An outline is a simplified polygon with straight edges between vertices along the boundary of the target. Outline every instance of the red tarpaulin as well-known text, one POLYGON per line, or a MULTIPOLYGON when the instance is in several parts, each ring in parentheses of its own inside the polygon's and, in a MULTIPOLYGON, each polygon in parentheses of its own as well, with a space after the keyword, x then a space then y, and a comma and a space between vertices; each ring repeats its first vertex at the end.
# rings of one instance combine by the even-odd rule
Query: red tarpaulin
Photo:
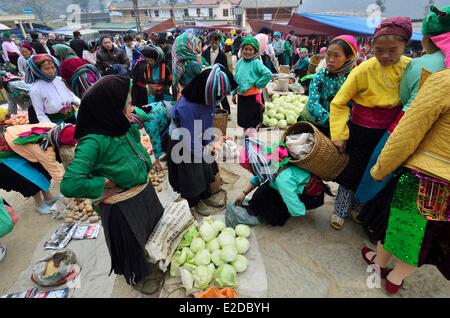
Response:
POLYGON ((170 19, 164 21, 144 31, 144 32, 148 34, 155 33, 163 32, 170 29, 174 28, 175 26, 173 19, 174 18, 170 18, 170 19))

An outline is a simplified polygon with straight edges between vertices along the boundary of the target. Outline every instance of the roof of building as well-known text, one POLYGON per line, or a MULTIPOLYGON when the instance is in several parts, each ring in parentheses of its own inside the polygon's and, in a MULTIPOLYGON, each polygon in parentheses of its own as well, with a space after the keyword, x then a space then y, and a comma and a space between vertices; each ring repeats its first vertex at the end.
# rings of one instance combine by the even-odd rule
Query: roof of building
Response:
POLYGON ((189 4, 196 6, 200 6, 203 5, 203 6, 207 5, 210 6, 214 5, 218 5, 221 3, 219 2, 227 1, 234 5, 238 5, 239 4, 241 0, 191 0, 193 1, 189 4))
POLYGON ((300 4, 300 0, 242 0, 240 3, 240 7, 243 8, 255 9, 270 8, 280 8, 284 7, 293 8, 297 8, 300 4))

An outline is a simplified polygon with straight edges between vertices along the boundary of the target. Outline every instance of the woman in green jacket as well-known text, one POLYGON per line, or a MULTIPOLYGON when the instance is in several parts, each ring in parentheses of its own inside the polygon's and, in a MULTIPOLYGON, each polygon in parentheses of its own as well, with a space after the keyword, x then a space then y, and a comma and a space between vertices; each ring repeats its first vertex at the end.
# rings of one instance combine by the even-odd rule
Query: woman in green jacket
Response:
POLYGON ((111 259, 111 271, 125 276, 126 282, 144 293, 153 293, 158 285, 155 275, 161 274, 158 269, 151 269, 145 255, 145 245, 163 213, 163 208, 151 183, 148 183, 148 175, 152 167, 151 159, 140 142, 140 134, 136 125, 131 125, 131 93, 132 81, 128 78, 116 75, 104 77, 91 88, 83 98, 79 111, 75 136, 79 140, 74 159, 67 169, 61 184, 61 192, 67 197, 90 198, 99 204, 99 210, 111 259))

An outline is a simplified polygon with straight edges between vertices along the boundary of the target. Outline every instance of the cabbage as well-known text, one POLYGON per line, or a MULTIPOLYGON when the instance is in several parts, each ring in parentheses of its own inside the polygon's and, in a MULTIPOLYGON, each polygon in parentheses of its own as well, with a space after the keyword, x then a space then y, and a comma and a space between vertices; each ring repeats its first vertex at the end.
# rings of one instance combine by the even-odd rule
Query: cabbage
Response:
POLYGON ((194 263, 199 266, 202 265, 208 265, 211 261, 211 256, 210 252, 206 249, 202 249, 196 254, 194 259, 194 263))
POLYGON ((248 226, 244 224, 238 224, 235 229, 235 232, 237 236, 247 238, 251 235, 251 228, 248 226))
POLYGON ((180 269, 183 268, 191 272, 193 272, 198 266, 192 263, 189 263, 187 262, 183 264, 180 269))
POLYGON ((226 264, 222 264, 215 272, 215 280, 217 287, 222 288, 229 287, 236 288, 237 286, 237 273, 235 269, 232 265, 226 264))
POLYGON ((239 273, 243 272, 247 269, 248 265, 248 261, 246 257, 242 255, 238 255, 235 261, 231 263, 233 264, 232 265, 238 274, 239 273))
POLYGON ((236 250, 237 250, 239 254, 245 254, 248 250, 250 245, 248 240, 246 238, 242 237, 238 237, 237 239, 236 237, 236 242, 235 247, 236 245, 236 250))
POLYGON ((228 233, 221 233, 218 238, 219 243, 222 248, 223 248, 226 246, 234 246, 235 244, 235 236, 228 233))
POLYGON ((238 255, 238 253, 235 247, 233 246, 225 246, 222 250, 221 256, 224 261, 228 263, 229 263, 234 261, 238 255))
POLYGON ((193 275, 192 274, 189 270, 182 268, 180 270, 180 274, 183 287, 186 289, 186 293, 189 294, 193 291, 194 279, 193 275))
POLYGON ((212 239, 214 240, 209 241, 206 245, 207 250, 211 253, 215 251, 215 250, 219 250, 221 247, 218 239, 216 238, 212 239))
POLYGON ((286 123, 287 121, 287 124, 291 125, 295 123, 296 123, 297 119, 295 119, 299 116, 294 117, 296 116, 287 116, 286 123))
POLYGON ((202 239, 206 242, 207 242, 213 239, 217 236, 217 233, 212 225, 212 224, 204 222, 200 227, 199 232, 200 235, 202 239))
POLYGON ((268 123, 270 119, 268 115, 264 114, 263 117, 263 124, 264 126, 268 126, 268 123))
POLYGON ((286 118, 290 116, 295 117, 295 115, 296 115, 294 111, 290 110, 286 110, 288 111, 284 111, 286 112, 284 113, 286 118))
POLYGON ((227 228, 222 229, 221 234, 223 233, 225 234, 229 234, 233 236, 234 238, 236 235, 235 231, 234 229, 230 227, 225 227, 227 228))
POLYGON ((277 127, 282 128, 286 128, 288 126, 286 120, 279 120, 277 124, 277 127))
POLYGON ((277 114, 276 110, 274 109, 275 107, 273 108, 267 112, 268 117, 272 118, 276 116, 277 114))
POLYGON ((207 267, 202 265, 203 266, 199 266, 193 271, 194 285, 195 287, 202 290, 208 288, 210 283, 213 278, 214 271, 207 267))
POLYGON ((213 252, 211 258, 213 263, 218 267, 224 264, 225 264, 225 262, 222 258, 222 250, 217 250, 213 252))
POLYGON ((178 247, 180 249, 184 247, 189 247, 191 244, 192 240, 196 237, 198 237, 198 225, 194 225, 190 227, 183 237, 183 238, 178 247))
POLYGON ((277 120, 284 120, 285 118, 284 114, 281 113, 277 113, 275 117, 277 120))
POLYGON ((205 242, 200 238, 194 238, 191 243, 190 248, 192 252, 196 254, 199 251, 205 248, 205 242))
POLYGON ((194 262, 194 258, 195 254, 189 249, 191 248, 186 247, 181 250, 185 252, 186 252, 186 262, 192 263, 194 262))
POLYGON ((272 127, 276 127, 278 122, 276 118, 270 118, 268 122, 268 126, 272 127))
POLYGON ((280 95, 278 94, 274 94, 272 98, 274 100, 280 98, 280 95))
POLYGON ((178 275, 178 268, 186 262, 187 256, 187 252, 182 250, 183 251, 179 251, 175 252, 172 258, 170 269, 170 276, 172 276, 173 277, 178 275))
POLYGON ((217 233, 220 233, 225 227, 225 223, 221 221, 217 220, 215 221, 214 221, 212 225, 215 229, 217 233))

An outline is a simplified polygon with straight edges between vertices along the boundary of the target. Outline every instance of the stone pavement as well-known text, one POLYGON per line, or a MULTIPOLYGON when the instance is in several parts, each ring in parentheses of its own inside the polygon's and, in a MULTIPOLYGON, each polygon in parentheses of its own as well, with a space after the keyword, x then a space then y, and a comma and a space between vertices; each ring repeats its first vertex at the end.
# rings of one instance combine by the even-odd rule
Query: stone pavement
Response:
MULTIPOLYGON (((367 266, 360 255, 360 249, 367 244, 372 247, 361 227, 349 218, 341 231, 336 231, 328 224, 333 208, 334 199, 326 196, 326 204, 317 210, 311 211, 303 218, 292 218, 282 227, 274 227, 266 225, 258 225, 255 229, 259 247, 265 263, 268 282, 268 297, 344 297, 389 297, 384 290, 382 280, 380 288, 368 288, 366 282, 369 275, 366 271, 367 266)), ((21 195, 14 193, 6 193, 0 190, 0 195, 14 205, 22 218, 12 233, 0 241, 8 247, 8 255, 0 265, 0 294, 5 293, 14 283, 21 271, 28 266, 35 247, 53 224, 49 216, 38 216, 32 209, 33 203, 32 199, 24 200, 21 195)), ((424 266, 411 275, 406 281, 403 289, 396 297, 450 297, 450 283, 432 266, 424 266)), ((224 185, 230 202, 239 194, 250 175, 235 163, 222 163, 219 167, 240 176, 236 183, 224 185)), ((111 297, 149 297, 139 293, 127 285, 122 277, 118 277, 111 297)), ((235 127, 236 108, 232 106, 233 120, 228 126, 235 127)), ((336 193, 336 186, 332 184, 332 191, 336 193)))

